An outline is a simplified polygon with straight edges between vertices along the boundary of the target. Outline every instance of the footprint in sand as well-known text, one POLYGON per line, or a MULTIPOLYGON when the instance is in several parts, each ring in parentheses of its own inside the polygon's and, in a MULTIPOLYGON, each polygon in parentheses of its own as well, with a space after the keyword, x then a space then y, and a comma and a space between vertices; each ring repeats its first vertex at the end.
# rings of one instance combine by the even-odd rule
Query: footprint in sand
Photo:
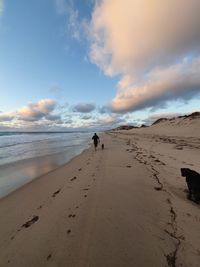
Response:
POLYGON ((75 218, 76 216, 76 214, 69 214, 69 216, 67 217, 71 218, 75 218))
POLYGON ((52 196, 53 197, 55 197, 59 192, 60 194, 61 189, 60 187, 60 189, 54 192, 52 196))
POLYGON ((170 199, 168 198, 167 197, 166 202, 171 205, 172 204, 170 199))
POLYGON ((179 150, 183 150, 183 147, 178 145, 174 147, 175 149, 179 150))
POLYGON ((155 190, 160 191, 163 189, 160 187, 154 187, 155 190))
POLYGON ((79 168, 78 171, 81 171, 82 169, 83 168, 79 168))
POLYGON ((194 166, 194 164, 188 163, 183 161, 182 163, 185 164, 192 166, 194 166))
POLYGON ((133 167, 130 165, 125 166, 128 168, 129 168, 133 167))
POLYGON ((27 228, 31 226, 33 224, 39 220, 39 216, 33 216, 33 218, 25 223, 21 226, 23 228, 27 228))
POLYGON ((67 234, 70 234, 71 232, 71 230, 69 228, 67 231, 67 234))
POLYGON ((47 256, 46 260, 47 258, 47 261, 51 259, 52 258, 52 254, 51 253, 47 256))
POLYGON ((158 159, 155 159, 154 162, 159 163, 160 165, 164 165, 166 164, 158 159))

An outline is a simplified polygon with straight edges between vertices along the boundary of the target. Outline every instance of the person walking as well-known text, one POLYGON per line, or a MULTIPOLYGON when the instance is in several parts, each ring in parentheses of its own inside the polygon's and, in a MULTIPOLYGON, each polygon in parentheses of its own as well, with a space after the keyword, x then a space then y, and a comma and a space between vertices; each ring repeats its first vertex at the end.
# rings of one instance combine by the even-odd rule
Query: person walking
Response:
POLYGON ((100 141, 100 139, 96 133, 95 133, 93 137, 92 137, 94 144, 95 152, 96 150, 96 149, 98 145, 98 144, 100 141))

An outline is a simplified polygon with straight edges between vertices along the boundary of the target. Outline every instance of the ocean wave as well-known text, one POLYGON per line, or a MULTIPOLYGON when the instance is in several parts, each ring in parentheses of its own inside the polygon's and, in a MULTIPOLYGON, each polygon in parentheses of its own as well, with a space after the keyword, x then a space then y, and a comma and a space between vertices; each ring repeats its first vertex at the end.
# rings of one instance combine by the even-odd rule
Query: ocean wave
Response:
POLYGON ((14 162, 25 159, 30 158, 35 158, 41 156, 50 155, 56 153, 64 153, 68 154, 68 152, 74 150, 74 151, 79 150, 79 148, 87 146, 89 142, 89 134, 77 133, 76 134, 72 133, 58 134, 59 133, 53 134, 43 133, 43 135, 34 134, 30 135, 15 134, 15 136, 9 133, 7 136, 5 133, 3 137, 1 134, 0 141, 0 165, 3 165, 9 162, 14 162))
POLYGON ((0 145, 0 148, 4 148, 9 147, 20 145, 29 144, 33 143, 46 141, 50 139, 47 138, 45 139, 39 140, 27 141, 21 142, 10 144, 0 145))

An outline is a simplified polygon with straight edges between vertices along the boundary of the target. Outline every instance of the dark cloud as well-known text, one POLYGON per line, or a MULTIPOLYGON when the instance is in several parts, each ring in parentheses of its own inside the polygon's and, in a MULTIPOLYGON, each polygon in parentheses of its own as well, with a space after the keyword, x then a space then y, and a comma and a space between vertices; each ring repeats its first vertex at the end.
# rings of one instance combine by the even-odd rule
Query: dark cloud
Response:
POLYGON ((46 121, 47 120, 54 121, 61 120, 61 115, 59 114, 49 114, 45 116, 46 121))
POLYGON ((95 110, 96 107, 94 103, 80 103, 78 104, 73 107, 73 111, 76 112, 85 113, 89 113, 95 110))
POLYGON ((65 119, 62 121, 66 124, 70 124, 73 123, 73 120, 71 119, 65 119))
POLYGON ((81 119, 86 120, 88 120, 92 118, 93 117, 89 115, 85 115, 81 117, 81 119))
POLYGON ((110 112, 108 107, 106 106, 102 106, 98 108, 98 112, 101 114, 109 113, 110 112))
POLYGON ((14 119, 14 115, 9 114, 5 113, 2 113, 1 111, 0 116, 0 122, 12 121, 14 119))

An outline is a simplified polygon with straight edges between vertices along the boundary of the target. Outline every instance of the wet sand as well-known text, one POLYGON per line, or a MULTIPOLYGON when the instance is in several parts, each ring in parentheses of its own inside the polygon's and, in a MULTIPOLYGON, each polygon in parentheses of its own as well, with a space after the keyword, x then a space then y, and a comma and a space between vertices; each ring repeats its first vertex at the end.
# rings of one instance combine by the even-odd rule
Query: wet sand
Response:
POLYGON ((31 182, 0 201, 0 266, 26 267, 39 266, 93 266, 97 267, 112 266, 199 266, 200 258, 200 224, 199 205, 187 200, 185 179, 180 175, 180 167, 188 167, 200 172, 199 163, 199 143, 198 138, 191 139, 138 133, 137 131, 124 131, 107 133, 101 138, 105 145, 104 151, 99 148, 95 153, 92 147, 65 165, 31 182))
POLYGON ((79 151, 69 151, 60 153, 56 153, 49 155, 43 156, 27 159, 22 160, 12 163, 5 164, 0 166, 0 198, 3 197, 27 183, 40 176, 58 168, 80 153, 83 149, 79 151))

